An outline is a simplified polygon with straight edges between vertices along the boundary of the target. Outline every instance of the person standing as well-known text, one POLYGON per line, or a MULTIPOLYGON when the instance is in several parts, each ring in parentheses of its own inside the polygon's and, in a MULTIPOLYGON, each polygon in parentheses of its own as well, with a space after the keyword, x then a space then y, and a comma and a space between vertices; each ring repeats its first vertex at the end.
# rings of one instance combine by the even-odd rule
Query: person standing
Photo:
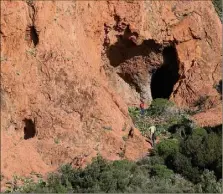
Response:
POLYGON ((140 112, 143 117, 145 113, 145 104, 143 100, 141 100, 140 107, 140 112))
POLYGON ((156 138, 155 134, 156 130, 156 127, 154 125, 149 128, 150 132, 150 138, 152 141, 152 147, 154 147, 156 138))

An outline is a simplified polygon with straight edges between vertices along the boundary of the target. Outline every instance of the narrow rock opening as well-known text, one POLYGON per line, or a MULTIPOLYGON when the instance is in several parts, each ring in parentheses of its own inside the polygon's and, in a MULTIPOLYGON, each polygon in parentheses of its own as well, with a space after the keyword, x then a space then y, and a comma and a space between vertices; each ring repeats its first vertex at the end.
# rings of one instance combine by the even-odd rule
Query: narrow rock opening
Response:
POLYGON ((30 26, 30 38, 34 45, 35 46, 39 43, 39 39, 38 34, 36 30, 35 26, 30 26))
POLYGON ((26 118, 23 120, 25 124, 24 131, 24 139, 26 140, 32 138, 36 135, 36 128, 35 123, 30 119, 26 119, 26 118))
POLYGON ((154 72, 152 76, 151 83, 151 89, 152 97, 153 99, 158 98, 165 98, 169 99, 170 96, 173 91, 173 88, 179 78, 178 69, 179 71, 179 66, 178 61, 177 54, 176 50, 174 46, 169 46, 164 48, 162 53, 163 57, 163 65, 154 72))

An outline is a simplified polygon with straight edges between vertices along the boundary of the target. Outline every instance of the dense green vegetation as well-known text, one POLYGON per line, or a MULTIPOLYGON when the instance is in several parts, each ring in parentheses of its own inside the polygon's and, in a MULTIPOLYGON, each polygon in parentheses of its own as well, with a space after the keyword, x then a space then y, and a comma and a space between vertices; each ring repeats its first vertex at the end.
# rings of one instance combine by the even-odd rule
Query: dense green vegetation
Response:
POLYGON ((8 191, 29 192, 34 192, 41 193, 46 192, 65 193, 69 192, 80 193, 110 192, 153 193, 180 193, 184 192, 191 193, 197 192, 204 193, 222 193, 222 145, 221 141, 222 137, 222 131, 221 126, 201 128, 195 125, 190 119, 189 115, 185 112, 176 107, 173 103, 163 99, 157 99, 152 102, 150 107, 146 112, 144 117, 141 116, 138 109, 134 108, 129 109, 130 114, 139 129, 143 135, 147 136, 148 129, 151 124, 155 124, 159 132, 159 136, 162 137, 149 156, 144 158, 140 161, 134 162, 123 160, 111 162, 105 160, 99 156, 93 160, 92 164, 83 169, 75 169, 68 165, 62 166, 56 173, 50 174, 46 180, 40 180, 36 183, 31 179, 26 179, 23 186, 15 186, 8 191))
POLYGON ((212 0, 213 3, 216 11, 218 15, 222 22, 222 0, 212 0))

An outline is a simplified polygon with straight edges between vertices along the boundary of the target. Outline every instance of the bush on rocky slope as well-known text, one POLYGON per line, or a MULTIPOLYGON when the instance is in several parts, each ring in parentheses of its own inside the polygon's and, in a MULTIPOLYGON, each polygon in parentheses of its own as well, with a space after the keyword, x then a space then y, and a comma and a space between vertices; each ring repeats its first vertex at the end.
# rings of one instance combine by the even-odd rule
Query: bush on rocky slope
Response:
POLYGON ((176 139, 167 139, 162 141, 158 144, 153 152, 155 155, 159 155, 161 157, 165 160, 165 164, 176 173, 179 173, 191 181, 196 184, 200 182, 202 174, 205 169, 212 171, 218 179, 222 179, 222 146, 221 141, 222 137, 222 133, 216 133, 212 131, 208 133, 205 129, 201 128, 195 128, 191 130, 191 134, 187 135, 183 139, 179 137, 176 139))
POLYGON ((97 157, 92 163, 84 169, 74 169, 69 165, 62 166, 58 173, 52 174, 48 177, 47 181, 42 181, 36 184, 33 183, 28 185, 27 184, 19 188, 15 191, 22 192, 46 192, 65 193, 69 192, 80 193, 87 193, 104 192, 108 193, 113 192, 136 192, 134 193, 143 192, 148 192, 152 193, 159 192, 182 192, 186 191, 190 192, 194 192, 193 184, 187 181, 178 175, 174 175, 172 171, 168 169, 165 165, 159 164, 154 164, 148 159, 140 163, 136 163, 124 160, 111 162, 106 161, 100 157, 97 157))
MULTIPOLYGON (((49 175, 47 181, 40 180, 37 184, 32 181, 27 181, 23 186, 17 187, 12 191, 27 193, 33 192, 38 193, 43 193, 47 192, 56 193, 94 193, 98 192, 113 193, 117 192, 136 193, 140 192, 145 193, 158 193, 162 192, 169 193, 181 193, 188 192, 186 193, 199 192, 221 192, 221 186, 220 181, 217 181, 213 172, 206 170, 202 173, 199 184, 194 184, 184 178, 179 174, 175 174, 172 170, 167 168, 162 157, 154 156, 145 158, 137 163, 124 160, 120 161, 109 162, 99 157, 95 158, 91 165, 89 165, 84 169, 74 169, 69 165, 62 166, 58 172, 49 175)), ((185 165, 185 160, 182 160, 182 165, 185 165)), ((196 171, 192 172, 196 174, 196 171)))

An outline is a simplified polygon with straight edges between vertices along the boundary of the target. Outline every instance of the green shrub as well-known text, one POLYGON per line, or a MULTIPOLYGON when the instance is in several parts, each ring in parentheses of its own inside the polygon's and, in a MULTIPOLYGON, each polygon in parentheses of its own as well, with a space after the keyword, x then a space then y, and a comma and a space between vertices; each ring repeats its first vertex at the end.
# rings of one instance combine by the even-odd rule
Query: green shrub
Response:
POLYGON ((167 179, 169 178, 173 175, 173 171, 169 169, 168 169, 166 165, 156 164, 151 168, 150 175, 152 176, 156 176, 161 178, 165 178, 167 179))
POLYGON ((159 157, 154 157, 154 160, 147 158, 137 163, 125 160, 120 161, 108 162, 101 158, 102 157, 97 157, 93 162, 84 169, 74 169, 69 165, 63 165, 57 173, 51 174, 45 182, 40 182, 28 187, 24 185, 17 191, 24 192, 37 192, 44 193, 42 192, 66 193, 70 192, 77 193, 112 193, 126 192, 133 193, 143 193, 166 192, 182 192, 185 190, 189 191, 193 191, 193 188, 186 189, 191 184, 182 178, 180 179, 174 175, 172 171, 168 169, 164 164, 156 164, 155 162, 163 163, 159 157))
POLYGON ((65 186, 65 185, 62 184, 62 180, 59 174, 55 173, 51 173, 53 174, 50 174, 47 180, 48 184, 48 187, 50 191, 50 192, 55 193, 64 193, 68 192, 68 190, 65 186))
POLYGON ((165 160, 169 155, 176 154, 178 151, 179 153, 179 143, 177 139, 166 139, 162 141, 158 144, 157 145, 155 149, 155 150, 158 154, 158 155, 163 157, 165 160))
POLYGON ((200 191, 204 193, 222 193, 222 180, 218 181, 217 181, 213 171, 205 170, 204 171, 201 177, 201 181, 198 185, 199 188, 200 186, 200 191))
POLYGON ((192 132, 195 126, 193 122, 194 121, 192 121, 183 115, 182 114, 181 120, 180 118, 176 124, 173 124, 168 127, 168 131, 172 133, 172 136, 176 138, 181 140, 182 139, 187 138, 188 135, 192 134, 192 132))
POLYGON ((166 99, 158 98, 154 100, 153 100, 148 110, 147 111, 147 115, 154 116, 159 116, 165 114, 167 110, 169 107, 173 107, 174 105, 174 103, 166 99))
MULTIPOLYGON (((136 191, 136 187, 142 188, 143 180, 146 179, 144 171, 142 171, 140 167, 136 165, 136 163, 125 160, 119 161, 115 161, 110 163, 106 161, 100 157, 96 158, 92 164, 88 166, 84 169, 74 170, 70 169, 63 172, 63 177, 67 177, 66 180, 71 183, 74 192, 124 192, 128 190, 136 191)), ((65 180, 63 184, 65 186, 65 180)))
POLYGON ((140 112, 140 110, 138 108, 134 107, 129 107, 128 110, 129 113, 132 118, 139 118, 140 112))
POLYGON ((175 187, 175 193, 195 193, 196 190, 194 189, 196 188, 194 184, 183 177, 181 176, 183 175, 175 174, 174 174, 172 178, 171 176, 171 181, 172 183, 175 187))
MULTIPOLYGON (((188 192, 192 193, 196 191, 203 192, 220 192, 220 182, 217 182, 213 174, 205 171, 200 178, 199 184, 195 185, 178 174, 174 174, 172 170, 169 169, 165 166, 163 158, 156 156, 147 157, 137 163, 125 160, 119 161, 109 162, 100 157, 95 158, 92 163, 84 169, 74 169, 69 165, 63 165, 57 173, 50 174, 47 180, 36 183, 32 181, 12 191, 23 192, 46 193, 120 193, 154 193, 158 192, 171 193, 177 193, 188 192)), ((169 155, 172 157, 172 161, 168 160, 173 166, 175 171, 181 173, 187 177, 197 178, 198 173, 196 168, 192 168, 189 159, 180 153, 169 155)))
POLYGON ((213 171, 214 171, 216 176, 218 179, 222 179, 222 154, 222 153, 218 155, 220 155, 216 161, 214 163, 213 161, 212 167, 213 171))
POLYGON ((156 155, 154 156, 146 157, 137 162, 137 165, 145 167, 146 169, 150 169, 155 165, 157 164, 164 165, 165 163, 164 159, 161 157, 156 155))
POLYGON ((220 136, 222 136, 222 124, 219 125, 211 127, 208 126, 203 128, 209 133, 213 132, 219 135, 220 136))
POLYGON ((206 130, 202 128, 196 128, 198 129, 194 129, 193 133, 185 141, 181 143, 182 153, 183 153, 189 157, 192 158, 192 162, 194 166, 197 166, 201 168, 208 167, 213 170, 214 170, 212 166, 215 166, 213 165, 222 155, 222 149, 221 138, 222 137, 217 134, 212 132, 213 133, 208 134, 206 130))
POLYGON ((147 193, 179 193, 188 192, 192 193, 196 190, 194 190, 194 185, 190 182, 184 179, 183 177, 173 175, 171 178, 165 179, 166 178, 155 177, 151 178, 151 180, 148 188, 146 192, 147 193))
POLYGON ((193 155, 195 158, 196 156, 196 154, 200 154, 204 153, 200 151, 204 150, 203 143, 206 137, 207 137, 207 133, 205 129, 201 128, 197 128, 193 130, 191 135, 188 136, 186 140, 181 142, 180 146, 182 151, 181 152, 185 154, 185 155, 189 157, 193 155))
POLYGON ((59 144, 60 142, 58 138, 55 138, 54 141, 55 144, 59 144))
POLYGON ((185 177, 192 181, 192 182, 197 183, 200 181, 200 174, 198 168, 192 166, 192 164, 189 158, 188 158, 184 155, 179 152, 178 153, 169 155, 166 160, 166 164, 169 168, 174 170, 174 172, 181 174, 185 177))
POLYGON ((150 176, 151 177, 157 176, 158 177, 167 179, 171 177, 173 173, 172 171, 165 166, 165 163, 163 158, 159 156, 151 156, 153 157, 148 157, 144 158, 138 162, 137 161, 137 165, 142 166, 146 169, 147 169, 150 176))
POLYGON ((180 143, 180 152, 186 156, 184 157, 190 158, 192 167, 197 167, 201 172, 205 169, 213 170, 218 178, 222 178, 222 142, 221 135, 212 131, 209 134, 205 129, 201 128, 195 128, 192 133, 191 135, 190 135, 180 143))
POLYGON ((211 164, 212 163, 222 156, 222 140, 221 136, 218 135, 218 134, 211 132, 213 133, 208 134, 208 135, 205 142, 204 141, 206 153, 206 159, 207 163, 211 164))
POLYGON ((213 3, 216 11, 221 21, 222 21, 222 0, 212 0, 213 3))
MULTIPOLYGON (((199 128, 190 118, 188 114, 178 108, 172 103, 164 99, 158 99, 154 101, 144 117, 141 117, 135 113, 135 123, 139 128, 143 135, 147 133, 150 126, 155 124, 158 132, 165 134, 167 130, 172 135, 168 135, 173 139, 165 139, 160 141, 152 151, 150 154, 150 159, 144 159, 137 163, 147 169, 151 179, 159 180, 156 186, 148 188, 154 191, 159 192, 164 190, 169 191, 166 187, 169 184, 160 186, 163 190, 157 187, 163 180, 161 174, 165 175, 165 182, 168 178, 171 179, 175 174, 171 175, 169 169, 171 169, 176 173, 178 173, 190 180, 188 185, 192 185, 188 191, 206 192, 211 190, 214 192, 217 190, 206 182, 208 188, 204 188, 201 183, 204 171, 206 169, 213 170, 218 179, 222 178, 222 147, 221 143, 222 131, 222 125, 214 127, 199 128), (195 187, 190 181, 197 185, 195 187)), ((196 106, 202 109, 208 97, 201 97, 197 102, 196 106)), ((179 181, 175 189, 172 187, 170 192, 181 190, 187 191, 184 187, 180 190, 178 186, 183 182, 179 181)))

